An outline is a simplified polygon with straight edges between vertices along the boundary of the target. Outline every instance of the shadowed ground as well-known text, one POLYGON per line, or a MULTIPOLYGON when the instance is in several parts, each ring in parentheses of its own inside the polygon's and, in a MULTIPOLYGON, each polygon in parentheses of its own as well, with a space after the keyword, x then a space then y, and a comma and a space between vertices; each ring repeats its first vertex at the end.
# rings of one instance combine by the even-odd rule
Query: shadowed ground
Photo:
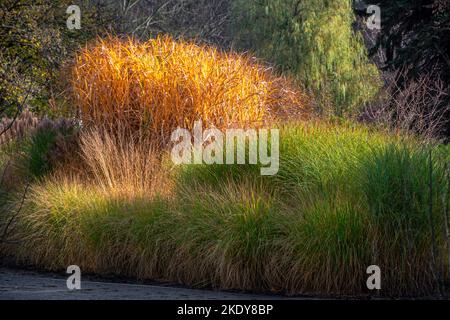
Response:
POLYGON ((156 299, 160 300, 187 299, 212 300, 219 299, 240 299, 244 300, 267 299, 280 299, 280 296, 248 294, 183 288, 165 285, 166 284, 155 285, 120 283, 100 281, 91 278, 83 280, 83 274, 81 280, 81 290, 68 290, 66 286, 66 279, 63 275, 47 273, 43 274, 35 272, 5 268, 0 268, 0 300, 22 300, 26 299, 53 300, 90 300, 105 299, 109 300, 120 299, 156 299))

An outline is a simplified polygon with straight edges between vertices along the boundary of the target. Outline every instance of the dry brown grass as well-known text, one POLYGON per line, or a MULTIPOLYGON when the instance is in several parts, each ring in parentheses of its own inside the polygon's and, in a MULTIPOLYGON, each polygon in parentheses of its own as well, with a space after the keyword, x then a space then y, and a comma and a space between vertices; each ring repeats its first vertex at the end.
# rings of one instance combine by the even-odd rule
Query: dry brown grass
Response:
POLYGON ((427 139, 448 140, 449 134, 450 122, 449 118, 450 112, 450 104, 448 100, 450 89, 442 80, 436 77, 436 72, 431 71, 430 73, 422 75, 416 79, 407 81, 403 87, 399 85, 400 80, 407 78, 408 69, 405 69, 386 75, 386 85, 382 92, 377 100, 365 107, 361 115, 361 119, 365 121, 387 127, 395 131, 403 131, 416 133, 427 139))
POLYGON ((0 135, 0 146, 14 139, 19 139, 24 137, 29 134, 37 127, 39 123, 39 119, 31 112, 26 108, 16 119, 12 118, 4 117, 0 119, 0 132, 6 131, 0 135))
POLYGON ((104 40, 98 40, 96 44, 83 50, 77 57, 72 80, 75 96, 85 124, 124 124, 129 128, 143 128, 158 138, 157 141, 166 142, 170 136, 170 132, 178 126, 190 129, 194 121, 202 119, 204 123, 221 128, 234 125, 245 126, 257 126, 274 118, 276 114, 281 114, 280 110, 303 110, 303 95, 294 90, 286 79, 275 76, 270 69, 257 64, 249 56, 223 52, 213 47, 201 46, 191 43, 173 40, 167 36, 161 36, 144 43, 131 39, 125 41, 111 37, 104 40))
POLYGON ((81 134, 80 139, 80 148, 81 154, 86 171, 89 180, 104 191, 108 193, 125 195, 130 198, 142 196, 148 197, 156 193, 163 193, 170 189, 167 170, 161 169, 162 154, 149 138, 142 135, 131 134, 127 129, 120 128, 113 134, 107 130, 97 129, 89 130, 81 134))

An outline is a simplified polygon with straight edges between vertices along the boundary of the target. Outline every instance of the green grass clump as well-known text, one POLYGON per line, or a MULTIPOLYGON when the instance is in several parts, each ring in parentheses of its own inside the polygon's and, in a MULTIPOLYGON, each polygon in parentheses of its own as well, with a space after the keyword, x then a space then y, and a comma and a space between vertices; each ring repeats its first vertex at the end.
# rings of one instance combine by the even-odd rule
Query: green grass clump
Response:
POLYGON ((322 197, 313 204, 300 209, 297 214, 302 217, 287 224, 288 236, 282 249, 289 258, 281 260, 288 271, 291 291, 338 293, 350 293, 356 290, 363 291, 363 285, 365 281, 365 270, 370 262, 370 251, 372 238, 364 209, 347 200, 333 197, 322 197))
POLYGON ((312 290, 322 292, 353 291, 366 277, 364 265, 378 264, 385 270, 386 282, 383 286, 392 292, 416 292, 436 287, 436 274, 444 265, 433 265, 428 262, 433 259, 432 250, 434 244, 438 256, 446 258, 442 229, 444 222, 445 166, 449 158, 448 149, 420 143, 412 137, 396 136, 355 125, 337 125, 318 123, 306 123, 282 127, 280 134, 280 169, 277 175, 270 177, 261 177, 255 168, 247 165, 222 167, 219 171, 210 166, 183 167, 184 180, 190 191, 197 190, 198 197, 208 192, 201 188, 195 189, 196 178, 201 176, 200 183, 210 182, 210 186, 222 191, 230 184, 242 184, 243 180, 258 181, 275 195, 278 201, 284 204, 282 220, 289 221, 290 239, 296 241, 279 240, 291 244, 288 250, 292 255, 292 248, 299 248, 298 261, 287 260, 286 267, 293 266, 301 269, 304 276, 295 278, 296 272, 289 273, 295 280, 291 287, 293 291, 312 290), (430 178, 429 153, 431 149, 432 155, 432 208, 430 216, 430 178), (293 211, 301 218, 291 221, 293 211), (432 239, 431 229, 435 229, 435 240, 432 239))
MULTIPOLYGON (((145 268, 148 277, 151 258, 157 250, 158 244, 165 245, 157 241, 162 239, 167 230, 163 223, 160 232, 157 231, 161 215, 166 212, 164 203, 156 199, 130 199, 118 194, 107 193, 102 189, 95 186, 87 186, 76 180, 62 180, 58 179, 40 182, 32 187, 27 198, 27 206, 21 214, 19 223, 16 232, 26 235, 33 235, 33 241, 23 243, 15 253, 18 260, 51 269, 56 269, 75 260, 85 271, 133 275, 139 275, 140 268, 145 268), (139 259, 144 259, 145 263, 138 265, 139 259)), ((160 252, 171 252, 167 246, 160 252)), ((158 256, 158 260, 162 260, 162 256, 158 256)), ((157 278, 157 273, 151 275, 157 278)))
POLYGON ((51 168, 46 156, 55 142, 56 136, 56 132, 52 131, 46 131, 42 130, 37 132, 25 143, 24 148, 25 155, 26 159, 26 168, 29 174, 34 177, 39 177, 44 175, 49 172, 51 168))
POLYGON ((391 135, 356 126, 309 123, 287 125, 280 128, 280 169, 278 175, 261 177, 257 165, 218 166, 195 165, 177 167, 165 193, 133 192, 132 186, 122 190, 119 184, 109 189, 94 180, 48 177, 34 184, 17 221, 16 233, 28 236, 20 246, 10 251, 18 260, 54 269, 63 268, 70 264, 78 264, 84 271, 117 274, 149 279, 165 279, 191 285, 258 291, 274 291, 292 294, 308 293, 331 294, 368 294, 366 268, 376 263, 382 270, 382 295, 434 293, 437 289, 437 275, 446 260, 442 229, 444 206, 442 195, 446 187, 444 167, 449 158, 448 149, 421 144, 413 138, 391 135), (431 147, 432 151, 432 198, 429 198, 429 153, 431 147))
POLYGON ((63 118, 53 120, 46 118, 36 120, 35 128, 26 133, 11 140, 1 148, 3 153, 9 156, 13 166, 16 168, 21 177, 16 181, 23 180, 30 180, 43 177, 50 173, 59 162, 65 162, 66 157, 74 158, 76 143, 77 128, 74 123, 63 118), (67 153, 72 152, 72 154, 67 153))

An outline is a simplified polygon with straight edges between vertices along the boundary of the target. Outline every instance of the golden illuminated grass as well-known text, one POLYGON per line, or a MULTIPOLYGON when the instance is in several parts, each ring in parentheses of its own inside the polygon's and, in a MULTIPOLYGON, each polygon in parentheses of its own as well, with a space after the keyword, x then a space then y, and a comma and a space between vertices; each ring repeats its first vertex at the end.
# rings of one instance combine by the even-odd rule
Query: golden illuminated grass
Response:
POLYGON ((235 53, 225 53, 213 47, 173 40, 167 36, 162 36, 144 43, 129 39, 125 41, 110 37, 105 40, 100 40, 94 45, 83 50, 77 57, 72 76, 73 89, 85 123, 108 124, 124 123, 131 128, 144 128, 164 142, 170 137, 170 132, 178 126, 190 129, 195 121, 201 119, 206 123, 221 128, 234 125, 245 126, 257 126, 288 109, 300 114, 303 110, 302 96, 290 88, 289 82, 272 74, 270 70, 255 63, 249 57, 235 53))

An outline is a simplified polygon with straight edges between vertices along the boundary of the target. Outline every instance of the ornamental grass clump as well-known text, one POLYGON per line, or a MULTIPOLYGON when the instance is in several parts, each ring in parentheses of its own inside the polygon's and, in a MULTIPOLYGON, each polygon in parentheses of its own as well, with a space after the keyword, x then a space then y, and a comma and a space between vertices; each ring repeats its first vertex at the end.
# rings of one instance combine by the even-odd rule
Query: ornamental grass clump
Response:
POLYGON ((179 126, 190 129, 195 121, 201 119, 206 124, 222 128, 232 126, 258 126, 290 109, 292 114, 300 114, 303 109, 303 96, 291 87, 287 79, 275 76, 270 69, 254 62, 251 57, 234 53, 225 53, 213 47, 180 41, 175 41, 166 35, 142 43, 130 38, 126 41, 110 37, 83 50, 77 57, 72 76, 73 90, 85 124, 105 124, 109 126, 119 123, 133 129, 144 129, 163 143, 170 138, 171 131, 179 126))

